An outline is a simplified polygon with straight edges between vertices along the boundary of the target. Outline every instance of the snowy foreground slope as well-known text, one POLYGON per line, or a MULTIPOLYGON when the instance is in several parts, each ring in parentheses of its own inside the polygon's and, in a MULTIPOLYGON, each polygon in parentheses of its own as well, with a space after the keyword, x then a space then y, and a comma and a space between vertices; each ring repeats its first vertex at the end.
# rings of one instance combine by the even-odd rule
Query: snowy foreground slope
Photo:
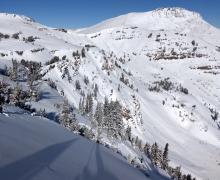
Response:
MULTIPOLYGON (((8 113, 9 116, 7 116, 0 114, 0 130, 1 134, 0 141, 0 179, 9 180, 25 180, 46 179, 61 180, 59 179, 68 180, 100 180, 104 179, 109 180, 133 180, 135 179, 142 180, 150 179, 145 176, 144 173, 130 166, 121 156, 114 153, 110 150, 79 136, 75 135, 56 124, 51 122, 46 119, 38 117, 33 117, 27 114, 18 114, 22 111, 15 110, 8 113)), ((156 179, 160 178, 158 175, 156 179)))
MULTIPOLYGON (((220 30, 207 23, 199 14, 179 8, 165 8, 145 13, 133 13, 117 17, 88 28, 75 31, 71 30, 57 29, 46 27, 26 17, 9 14, 0 14, 0 33, 10 35, 10 38, 1 38, 0 45, 0 68, 4 68, 4 64, 10 66, 12 59, 22 60, 22 59, 41 62, 43 66, 44 79, 52 79, 56 84, 58 92, 77 108, 81 99, 86 95, 94 91, 94 85, 98 84, 98 91, 94 103, 103 102, 106 96, 111 100, 118 100, 129 113, 129 118, 124 118, 124 127, 131 126, 133 136, 137 136, 144 142, 157 143, 162 147, 168 142, 170 149, 170 164, 181 167, 185 173, 190 173, 200 179, 219 180, 220 156, 220 120, 218 116, 220 107, 220 30), (74 55, 77 51, 81 52, 85 48, 85 57, 74 55), (48 63, 56 55, 59 60, 48 63), (19 38, 12 38, 14 33, 19 33, 19 38), (80 89, 76 89, 76 81, 80 82, 80 89), (88 84, 84 83, 85 75, 89 80, 88 84), (32 35, 34 40, 28 39, 32 35)), ((32 106, 44 108, 50 113, 57 113, 53 105, 62 101, 59 96, 45 96, 32 106)), ((114 144, 125 155, 135 155, 131 148, 122 143, 118 142, 114 144)), ((41 89, 47 95, 51 90, 43 85, 41 89)), ((103 136, 103 141, 108 141, 103 136)))

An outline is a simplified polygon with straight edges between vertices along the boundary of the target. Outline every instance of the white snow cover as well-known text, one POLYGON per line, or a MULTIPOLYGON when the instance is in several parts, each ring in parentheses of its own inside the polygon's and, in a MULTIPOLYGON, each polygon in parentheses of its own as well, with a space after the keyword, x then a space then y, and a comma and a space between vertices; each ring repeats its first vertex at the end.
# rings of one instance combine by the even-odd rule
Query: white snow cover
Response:
POLYGON ((57 124, 51 122, 46 119, 23 114, 24 112, 15 109, 9 112, 8 116, 0 114, 0 162, 0 179, 5 180, 35 180, 39 179, 68 180, 104 180, 132 180, 136 179, 143 180, 150 179, 145 176, 144 173, 130 166, 121 156, 114 153, 110 150, 86 139, 76 135, 66 130, 57 124))
MULTIPOLYGON (((64 91, 65 97, 77 108, 81 95, 75 88, 75 81, 79 80, 85 94, 92 91, 93 84, 98 84, 99 90, 97 100, 102 102, 105 96, 111 99, 120 101, 124 107, 131 111, 132 118, 124 122, 126 127, 128 125, 132 127, 132 134, 141 138, 143 142, 157 143, 163 147, 168 141, 170 150, 170 163, 174 165, 180 165, 185 173, 190 173, 200 179, 219 180, 220 156, 220 119, 213 120, 211 109, 219 113, 220 105, 220 30, 203 20, 199 14, 180 8, 165 8, 143 13, 132 13, 111 19, 94 26, 79 31, 68 30, 64 32, 47 27, 32 21, 24 16, 0 14, 0 32, 8 35, 21 31, 20 39, 0 39, 0 52, 7 55, 0 57, 0 68, 4 67, 4 64, 10 64, 12 58, 38 61, 44 63, 48 61, 55 55, 62 58, 65 54, 67 58, 56 63, 54 68, 48 71, 49 67, 44 65, 45 79, 49 78, 56 82, 59 92, 64 91), (173 90, 156 92, 149 91, 149 86, 163 78, 170 78, 176 87, 180 84, 189 90, 188 94, 173 90), (93 46, 86 50, 86 57, 80 59, 76 66, 76 61, 72 56, 72 51, 80 50, 88 44, 93 46), (188 54, 183 58, 154 60, 155 55, 164 54, 168 56, 173 53, 180 54, 188 54), (61 78, 64 67, 68 67, 72 79, 69 83, 68 78, 61 78), (112 67, 110 74, 102 68, 107 56, 112 67), (123 72, 131 85, 133 83, 133 89, 125 85, 119 78, 123 72), (38 37, 34 43, 26 43, 21 38, 31 36, 38 37), (89 77, 90 84, 86 86, 82 79, 85 75, 89 77), (116 57, 125 59, 122 63, 117 61, 121 68, 115 66, 116 57), (44 48, 41 52, 34 53, 30 50, 44 48), (15 51, 24 51, 23 55, 18 55, 15 51), (117 90, 120 84, 120 91, 117 90)), ((131 149, 123 144, 117 143, 118 148, 127 155, 131 149)), ((46 108, 48 102, 45 98, 38 103, 46 108)), ((50 96, 50 103, 53 102, 53 96, 50 96)), ((56 95, 55 101, 59 101, 56 95)), ((51 112, 54 109, 50 105, 51 112)))

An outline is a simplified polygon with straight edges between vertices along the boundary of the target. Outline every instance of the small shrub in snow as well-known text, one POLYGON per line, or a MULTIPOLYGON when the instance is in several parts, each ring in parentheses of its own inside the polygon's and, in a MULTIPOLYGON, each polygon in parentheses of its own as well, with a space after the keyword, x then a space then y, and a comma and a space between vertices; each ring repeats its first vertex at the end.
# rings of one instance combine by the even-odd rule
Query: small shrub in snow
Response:
POLYGON ((48 79, 48 85, 52 88, 57 90, 57 87, 55 82, 50 79, 48 79))
POLYGON ((18 55, 22 56, 23 55, 23 51, 15 51, 18 55))
POLYGON ((87 76, 84 76, 84 82, 87 86, 89 84, 89 80, 87 76))
POLYGON ((76 80, 75 82, 75 86, 76 90, 80 90, 81 88, 81 86, 79 80, 76 80))
POLYGON ((21 33, 14 33, 12 36, 12 38, 17 39, 19 39, 19 34, 21 33))
POLYGON ((35 40, 36 39, 32 36, 29 36, 26 40, 26 42, 34 42, 35 40))
POLYGON ((189 92, 187 88, 185 88, 180 85, 179 89, 180 91, 181 92, 187 95, 189 92))
POLYGON ((58 56, 54 56, 50 61, 45 63, 47 65, 48 65, 58 62, 60 60, 58 56))

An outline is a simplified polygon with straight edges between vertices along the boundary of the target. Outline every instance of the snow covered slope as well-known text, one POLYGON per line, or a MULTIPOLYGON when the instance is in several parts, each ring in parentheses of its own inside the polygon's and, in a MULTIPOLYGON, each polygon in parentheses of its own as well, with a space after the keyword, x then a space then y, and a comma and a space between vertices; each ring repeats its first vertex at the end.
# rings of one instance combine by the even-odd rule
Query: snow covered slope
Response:
POLYGON ((20 179, 25 180, 46 179, 61 180, 59 179, 68 180, 72 179, 79 180, 100 180, 104 179, 109 180, 131 180, 138 179, 143 180, 150 179, 145 176, 144 173, 128 165, 122 157, 99 145, 65 130, 62 127, 43 118, 31 116, 27 114, 21 114, 21 110, 14 109, 10 109, 8 116, 0 114, 0 130, 1 134, 0 139, 0 179, 9 180, 18 180, 20 179))
MULTIPOLYGON (((218 117, 220 106, 220 30, 205 22, 199 14, 179 8, 164 8, 145 13, 133 13, 108 20, 92 27, 76 31, 61 29, 57 30, 41 25, 23 16, 0 14, 0 33, 9 34, 10 38, 1 37, 0 46, 0 67, 11 62, 11 58, 31 60, 45 63, 55 56, 59 57, 58 61, 44 65, 45 79, 50 78, 56 83, 59 93, 65 96, 76 108, 82 96, 94 91, 94 84, 98 85, 97 101, 103 102, 105 96, 114 100, 119 100, 125 109, 129 110, 130 119, 124 119, 124 126, 132 126, 132 134, 141 138, 143 142, 157 143, 163 147, 167 141, 170 145, 170 163, 174 165, 181 165, 184 172, 191 173, 201 179, 210 179, 217 180, 219 176, 220 150, 220 121, 218 117), (85 57, 74 55, 77 51, 81 52, 85 48, 85 57), (18 39, 12 38, 13 34, 21 31, 18 39), (26 40, 30 36, 36 37, 32 43, 26 40), (80 81, 80 90, 76 89, 75 82, 80 81), (84 80, 85 76, 89 78, 89 83, 85 84, 84 80), (69 76, 65 74, 67 68, 69 76), (23 50, 23 53, 15 52, 23 50)), ((130 150, 118 143, 118 148, 126 152, 130 150)))
POLYGON ((118 27, 138 27, 143 29, 152 30, 162 30, 160 29, 169 30, 183 30, 187 28, 188 29, 192 31, 196 29, 197 30, 199 30, 198 27, 211 27, 202 18, 198 13, 185 10, 186 9, 178 8, 160 8, 162 9, 157 9, 152 11, 141 13, 131 13, 107 20, 89 28, 84 29, 79 32, 88 33, 92 33, 106 29, 110 29, 118 27))

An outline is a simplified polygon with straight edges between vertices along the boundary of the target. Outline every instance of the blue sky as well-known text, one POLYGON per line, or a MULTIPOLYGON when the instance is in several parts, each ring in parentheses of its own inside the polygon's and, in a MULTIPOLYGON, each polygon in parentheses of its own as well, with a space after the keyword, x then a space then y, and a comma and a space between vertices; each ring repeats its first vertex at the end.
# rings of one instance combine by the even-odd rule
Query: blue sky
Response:
POLYGON ((43 24, 53 27, 76 28, 89 26, 97 23, 106 19, 130 12, 143 12, 155 9, 161 7, 182 7, 191 10, 199 12, 207 21, 216 26, 220 28, 220 0, 0 0, 0 11, 3 12, 22 14, 33 18, 39 22, 43 24))

